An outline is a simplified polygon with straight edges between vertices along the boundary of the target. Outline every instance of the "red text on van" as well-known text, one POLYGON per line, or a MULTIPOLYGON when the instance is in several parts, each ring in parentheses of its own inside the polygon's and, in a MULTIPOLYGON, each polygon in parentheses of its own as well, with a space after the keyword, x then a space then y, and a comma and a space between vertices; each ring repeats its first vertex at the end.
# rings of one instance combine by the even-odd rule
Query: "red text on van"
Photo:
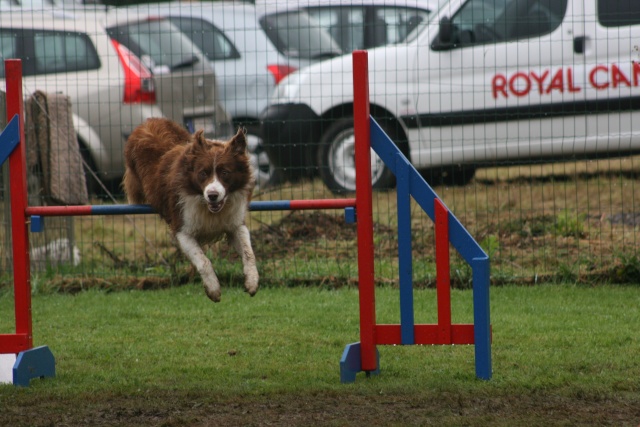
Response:
MULTIPOLYGON (((558 69, 554 71, 544 70, 539 72, 533 71, 521 71, 508 76, 504 74, 496 74, 492 80, 492 94, 494 99, 503 98, 508 98, 509 96, 524 97, 534 93, 541 95, 547 95, 553 92, 564 93, 574 93, 582 91, 582 87, 577 84, 572 67, 558 69)), ((588 85, 597 90, 613 89, 624 86, 629 87, 638 87, 640 83, 640 64, 633 61, 630 76, 616 64, 595 66, 588 71, 586 78, 588 85)))

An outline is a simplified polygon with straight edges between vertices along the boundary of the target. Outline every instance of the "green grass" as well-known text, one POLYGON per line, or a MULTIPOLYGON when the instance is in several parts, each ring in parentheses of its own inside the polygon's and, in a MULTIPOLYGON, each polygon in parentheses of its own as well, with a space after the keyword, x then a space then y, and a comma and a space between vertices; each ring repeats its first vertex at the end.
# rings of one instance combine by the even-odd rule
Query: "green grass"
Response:
MULTIPOLYGON (((342 386, 339 381, 339 360, 345 345, 358 340, 358 291, 352 287, 334 289, 265 287, 252 299, 238 288, 223 288, 223 302, 213 305, 198 285, 188 285, 163 290, 108 292, 91 290, 75 294, 38 294, 33 297, 34 345, 49 345, 56 358, 57 377, 53 379, 33 380, 29 388, 21 389, 8 385, 0 386, 0 425, 206 425, 364 425, 638 425, 640 421, 640 291, 637 287, 548 285, 533 287, 496 287, 491 290, 493 337, 493 378, 489 382, 475 379, 473 346, 380 346, 382 375, 369 378, 359 375, 355 384, 342 386)), ((376 291, 379 322, 398 323, 398 290, 383 286, 376 291)), ((435 323, 435 291, 424 289, 415 291, 417 322, 435 323)), ((453 321, 459 323, 472 321, 471 291, 452 290, 453 321)), ((12 295, 6 291, 0 293, 0 333, 12 332, 12 295)))

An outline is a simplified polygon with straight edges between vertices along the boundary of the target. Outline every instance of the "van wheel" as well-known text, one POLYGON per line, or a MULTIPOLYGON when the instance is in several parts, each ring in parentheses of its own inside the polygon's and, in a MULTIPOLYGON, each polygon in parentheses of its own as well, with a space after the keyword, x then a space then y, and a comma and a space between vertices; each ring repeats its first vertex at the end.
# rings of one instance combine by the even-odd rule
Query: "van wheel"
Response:
MULTIPOLYGON (((260 189, 279 184, 282 180, 282 176, 270 160, 268 154, 264 148, 263 138, 262 138, 259 125, 245 125, 248 149, 251 163, 254 170, 256 181, 256 187, 260 189)), ((241 123, 237 126, 243 126, 241 123)))
MULTIPOLYGON (((356 188, 355 181, 355 139, 353 117, 336 120, 321 137, 317 159, 321 177, 326 186, 334 193, 343 193, 354 192, 356 188)), ((371 173, 372 185, 374 189, 381 189, 392 188, 395 184, 395 176, 372 150, 371 155, 371 173)))

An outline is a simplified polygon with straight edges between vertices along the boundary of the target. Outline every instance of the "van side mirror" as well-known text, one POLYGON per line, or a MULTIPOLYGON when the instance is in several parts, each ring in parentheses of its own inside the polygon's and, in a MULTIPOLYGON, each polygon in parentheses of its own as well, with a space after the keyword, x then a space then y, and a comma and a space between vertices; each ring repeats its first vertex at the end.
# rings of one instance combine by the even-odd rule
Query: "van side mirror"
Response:
POLYGON ((433 50, 440 51, 452 49, 454 46, 454 26, 452 23, 450 18, 446 16, 441 18, 439 25, 439 31, 437 37, 433 41, 431 46, 433 50))
POLYGON ((450 18, 445 16, 440 20, 439 29, 439 39, 440 45, 449 45, 452 43, 453 35, 453 27, 450 18))

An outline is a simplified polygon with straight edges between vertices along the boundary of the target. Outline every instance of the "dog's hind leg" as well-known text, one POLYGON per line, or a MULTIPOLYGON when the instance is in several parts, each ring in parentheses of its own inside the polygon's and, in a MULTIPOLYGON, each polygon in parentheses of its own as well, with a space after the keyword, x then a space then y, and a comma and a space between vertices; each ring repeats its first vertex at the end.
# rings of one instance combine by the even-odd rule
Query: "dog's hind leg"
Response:
POLYGON ((245 278, 245 290, 252 296, 257 293, 259 284, 259 277, 257 269, 255 256, 251 245, 250 234, 246 226, 242 225, 233 233, 229 233, 228 237, 232 245, 241 256, 243 264, 243 270, 245 278))
POLYGON ((191 236, 185 233, 177 232, 176 238, 182 251, 196 268, 201 276, 207 296, 214 302, 219 302, 221 298, 221 291, 219 282, 210 261, 196 240, 191 236))

